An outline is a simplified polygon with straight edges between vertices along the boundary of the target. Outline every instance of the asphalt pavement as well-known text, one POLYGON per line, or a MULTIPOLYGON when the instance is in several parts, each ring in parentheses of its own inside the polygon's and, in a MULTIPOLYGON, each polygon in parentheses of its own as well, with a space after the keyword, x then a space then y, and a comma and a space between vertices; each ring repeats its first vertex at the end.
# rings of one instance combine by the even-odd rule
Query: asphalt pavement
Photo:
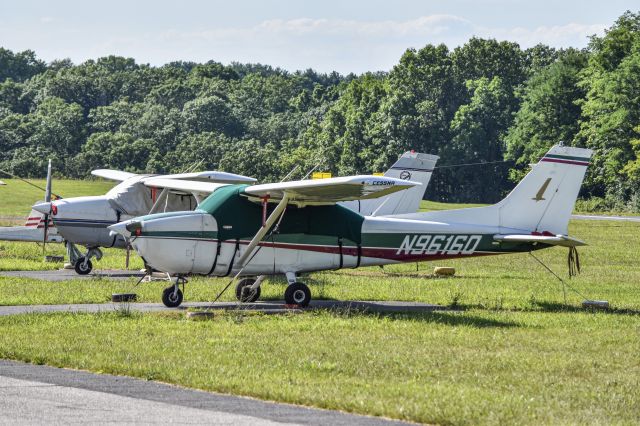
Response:
POLYGON ((111 424, 115 423, 154 424, 162 423, 232 425, 273 425, 280 424, 303 425, 400 425, 405 423, 378 418, 269 402, 254 399, 187 389, 166 384, 120 376, 101 374, 0 360, 0 424, 22 425, 41 424, 111 424))
POLYGON ((184 312, 190 309, 228 310, 241 309, 248 311, 256 311, 273 314, 318 309, 336 309, 345 310, 354 309, 372 312, 389 313, 410 313, 450 310, 444 306, 415 302, 383 301, 347 301, 325 300, 312 300, 308 308, 301 309, 285 305, 283 301, 261 301, 253 303, 223 302, 195 302, 183 303, 179 308, 168 308, 161 303, 111 303, 89 304, 36 305, 0 306, 0 316, 37 313, 76 312, 90 313, 111 312, 127 309, 137 312, 184 312))
POLYGON ((57 270, 16 271, 0 271, 0 276, 38 279, 56 282, 77 279, 87 279, 106 278, 119 280, 133 278, 131 277, 140 278, 145 274, 139 271, 121 270, 111 270, 107 269, 103 270, 96 270, 96 271, 86 275, 79 275, 72 269, 59 269, 57 270))
POLYGON ((619 221, 636 222, 640 222, 640 216, 615 216, 593 215, 583 215, 579 214, 577 215, 575 214, 571 216, 572 219, 581 220, 587 220, 610 221, 619 221))

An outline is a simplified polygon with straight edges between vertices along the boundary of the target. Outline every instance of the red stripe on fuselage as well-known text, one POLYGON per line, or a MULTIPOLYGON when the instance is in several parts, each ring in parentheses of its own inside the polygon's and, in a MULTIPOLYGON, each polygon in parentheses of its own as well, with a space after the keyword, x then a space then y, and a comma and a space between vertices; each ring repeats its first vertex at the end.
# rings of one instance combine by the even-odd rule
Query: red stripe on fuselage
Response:
MULTIPOLYGON (((467 257, 500 254, 500 253, 475 252, 470 254, 452 253, 443 253, 429 254, 425 253, 419 254, 413 254, 409 253, 403 254, 398 253, 398 248, 361 247, 361 257, 377 258, 389 260, 401 261, 438 260, 467 257)), ((265 247, 298 250, 327 253, 332 254, 340 254, 340 246, 328 246, 282 243, 262 242, 258 245, 265 247)), ((342 255, 357 257, 358 253, 357 247, 342 247, 342 255)), ((240 241, 240 244, 248 245, 249 241, 240 241)))

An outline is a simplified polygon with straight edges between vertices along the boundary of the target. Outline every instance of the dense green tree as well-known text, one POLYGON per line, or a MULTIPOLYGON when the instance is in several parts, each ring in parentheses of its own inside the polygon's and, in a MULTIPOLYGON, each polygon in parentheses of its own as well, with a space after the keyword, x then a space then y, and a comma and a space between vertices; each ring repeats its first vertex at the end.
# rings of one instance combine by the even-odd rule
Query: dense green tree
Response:
MULTIPOLYGON (((512 93, 500 77, 482 78, 475 80, 468 80, 467 87, 472 94, 469 104, 461 105, 451 122, 452 141, 443 153, 444 157, 458 164, 483 162, 494 163, 503 160, 503 138, 512 120, 511 101, 512 93)), ((483 168, 473 167, 445 169, 440 173, 449 178, 438 180, 448 185, 438 189, 444 193, 451 194, 459 199, 475 199, 493 202, 501 198, 506 180, 506 169, 498 165, 483 168)))
POLYGON ((586 52, 571 49, 567 51, 555 62, 542 69, 529 79, 520 93, 522 104, 516 115, 514 123, 505 139, 507 146, 507 157, 511 159, 524 168, 530 163, 535 162, 553 145, 562 141, 567 144, 571 144, 579 129, 579 124, 582 117, 579 102, 586 96, 583 88, 579 86, 581 72, 587 64, 588 56, 586 52))
POLYGON ((87 177, 91 168, 110 167, 143 172, 176 172, 194 169, 220 169, 254 176, 262 180, 280 179, 295 168, 292 178, 300 178, 313 168, 343 174, 385 170, 405 149, 441 155, 441 159, 427 192, 431 198, 454 201, 492 202, 513 184, 508 179, 520 177, 530 163, 559 141, 596 150, 584 187, 584 195, 607 197, 603 205, 640 208, 640 14, 626 12, 602 37, 593 37, 584 51, 539 45, 523 50, 516 43, 475 37, 451 51, 445 45, 408 49, 389 72, 342 75, 305 70, 292 72, 262 64, 172 62, 159 67, 138 64, 131 58, 108 56, 74 65, 68 58, 45 64, 31 51, 15 52, 0 48, 0 167, 31 175, 44 175, 46 158, 52 158, 60 175, 87 177), (460 163, 491 163, 466 167, 460 163))
POLYGON ((24 81, 42 72, 46 69, 46 64, 37 58, 35 52, 28 50, 21 52, 15 53, 7 49, 0 47, 0 83, 9 78, 15 81, 24 81))
POLYGON ((627 12, 617 20, 613 27, 609 29, 603 37, 593 37, 590 47, 592 53, 583 74, 581 86, 586 92, 586 98, 582 105, 582 122, 576 141, 596 150, 588 184, 592 194, 607 197, 613 202, 625 202, 640 195, 638 187, 630 178, 625 170, 634 170, 631 166, 638 158, 632 141, 638 138, 637 128, 640 123, 640 14, 627 12))

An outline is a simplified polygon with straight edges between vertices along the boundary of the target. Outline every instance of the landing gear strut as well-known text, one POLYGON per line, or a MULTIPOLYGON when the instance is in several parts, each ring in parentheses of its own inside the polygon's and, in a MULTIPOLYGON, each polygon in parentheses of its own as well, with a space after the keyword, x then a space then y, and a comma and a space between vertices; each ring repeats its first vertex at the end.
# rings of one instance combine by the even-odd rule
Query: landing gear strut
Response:
POLYGON ((285 291, 284 295, 286 304, 294 305, 298 305, 302 307, 308 306, 311 300, 311 292, 308 286, 303 283, 296 281, 296 277, 294 273, 288 273, 286 274, 289 285, 285 291))
POLYGON ((92 270, 92 265, 91 258, 94 257, 98 260, 102 259, 103 254, 99 248, 93 247, 94 248, 89 248, 86 254, 75 261, 74 270, 80 275, 85 275, 89 274, 92 270))
POLYGON ((174 285, 168 287, 163 290, 162 296, 162 300, 165 306, 172 308, 178 307, 182 303, 183 299, 183 293, 180 289, 179 286, 182 281, 183 285, 187 280, 180 276, 176 278, 174 285))

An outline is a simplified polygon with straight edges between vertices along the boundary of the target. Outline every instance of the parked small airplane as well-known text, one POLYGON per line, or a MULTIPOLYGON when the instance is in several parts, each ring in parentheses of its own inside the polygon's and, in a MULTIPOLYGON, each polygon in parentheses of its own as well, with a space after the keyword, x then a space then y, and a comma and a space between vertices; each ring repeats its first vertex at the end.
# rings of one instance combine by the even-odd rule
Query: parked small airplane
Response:
MULTIPOLYGON (((192 210, 217 187, 219 183, 238 184, 254 183, 256 179, 224 172, 205 172, 160 176, 141 175, 113 170, 93 170, 93 175, 122 182, 103 196, 67 198, 56 202, 35 204, 33 208, 43 214, 50 214, 59 233, 66 241, 87 247, 87 253, 75 261, 75 269, 78 274, 88 274, 92 269, 91 257, 102 258, 100 247, 112 247, 123 248, 127 245, 123 238, 110 235, 107 226, 135 217, 152 213, 192 210)), ((375 200, 356 201, 345 206, 353 210, 369 215, 399 214, 417 212, 425 190, 407 191, 401 194, 395 194, 381 201, 375 200)), ((403 154, 384 175, 406 179, 412 178, 427 186, 438 158, 437 156, 410 151, 403 154)))
POLYGON ((336 204, 342 201, 367 200, 420 185, 414 182, 384 177, 358 176, 311 181, 298 181, 250 186, 242 185, 219 185, 196 211, 149 215, 114 224, 108 228, 129 239, 137 252, 154 268, 176 276, 175 284, 163 290, 163 302, 172 308, 181 304, 183 295, 179 287, 182 275, 191 274, 244 277, 236 287, 236 296, 243 301, 255 301, 259 297, 262 276, 284 274, 289 284, 284 296, 287 303, 306 306, 312 297, 308 286, 297 280, 300 273, 324 270, 507 253, 525 252, 555 246, 576 247, 585 243, 568 235, 568 222, 592 154, 592 150, 555 145, 532 169, 508 196, 497 204, 485 207, 380 217, 361 215, 336 204))
POLYGON ((93 175, 120 182, 104 195, 75 197, 35 204, 32 209, 46 216, 51 217, 59 235, 69 243, 86 246, 87 252, 82 256, 71 260, 77 273, 83 275, 90 273, 93 267, 91 258, 100 259, 103 254, 99 247, 109 247, 126 248, 126 243, 123 238, 111 236, 107 226, 138 216, 158 212, 191 210, 210 193, 207 188, 211 182, 233 184, 246 183, 254 183, 256 179, 230 173, 211 171, 158 176, 154 175, 141 175, 117 170, 99 169, 91 172, 93 175), (176 186, 176 182, 189 179, 186 184, 176 186), (178 186, 182 189, 174 190, 178 186))

